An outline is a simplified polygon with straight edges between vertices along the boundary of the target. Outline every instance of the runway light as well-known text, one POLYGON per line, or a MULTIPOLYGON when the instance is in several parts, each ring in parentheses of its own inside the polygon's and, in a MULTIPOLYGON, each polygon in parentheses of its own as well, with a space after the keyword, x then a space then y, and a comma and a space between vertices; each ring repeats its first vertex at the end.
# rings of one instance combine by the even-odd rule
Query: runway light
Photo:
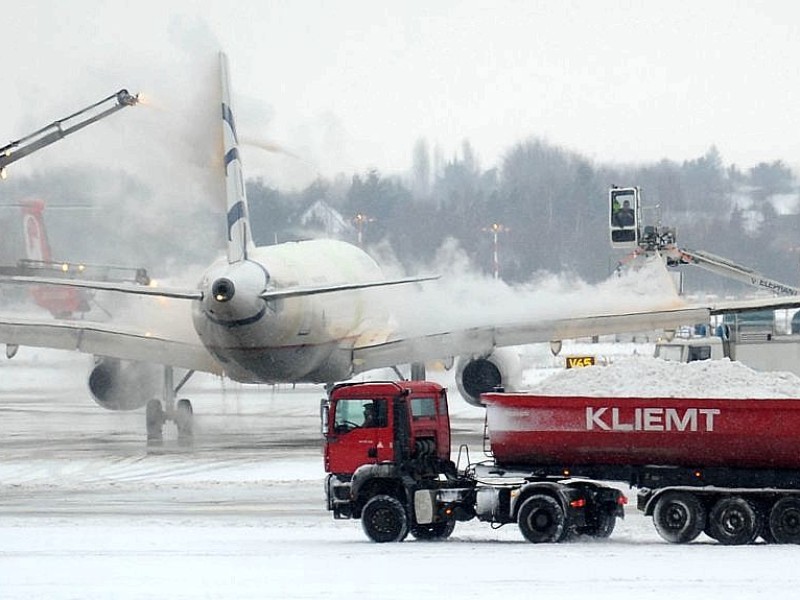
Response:
POLYGON ((63 272, 68 272, 69 268, 69 264, 67 263, 63 263, 61 266, 62 273, 63 272))

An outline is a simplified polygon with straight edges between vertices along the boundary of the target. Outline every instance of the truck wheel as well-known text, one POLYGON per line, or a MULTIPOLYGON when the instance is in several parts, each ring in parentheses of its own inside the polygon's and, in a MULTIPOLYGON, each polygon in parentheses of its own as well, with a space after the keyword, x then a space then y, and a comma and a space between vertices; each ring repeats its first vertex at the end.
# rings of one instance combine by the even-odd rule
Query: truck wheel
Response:
POLYGON ((419 540, 443 540, 448 538, 454 530, 456 522, 454 519, 446 519, 448 520, 430 524, 419 524, 412 526, 410 532, 412 536, 419 540))
POLYGON ((615 528, 616 522, 617 520, 615 515, 603 514, 598 516, 595 525, 584 530, 583 534, 596 538, 607 538, 611 536, 615 528))
POLYGON ((654 524, 660 536, 667 541, 673 543, 686 543, 695 539, 704 529, 706 522, 706 511, 703 505, 693 494, 686 492, 666 492, 660 497, 655 506, 653 513, 654 524))
POLYGON ((363 528, 368 538, 377 543, 394 542, 401 542, 408 535, 408 521, 405 509, 399 500, 391 496, 385 495, 376 495, 369 500, 364 507, 361 518, 363 528))
POLYGON ((561 505, 554 497, 540 494, 530 496, 520 507, 518 515, 518 525, 524 537, 532 543, 556 543, 561 541, 567 533, 565 513, 561 505))
POLYGON ((710 513, 706 531, 708 535, 722 544, 727 545, 740 545, 752 543, 758 535, 761 529, 761 520, 759 515, 750 503, 743 498, 734 496, 721 499, 715 503, 710 513))
POLYGON ((776 543, 789 543, 796 544, 800 543, 800 498, 792 497, 784 497, 776 502, 770 512, 769 519, 769 529, 773 538, 776 543))

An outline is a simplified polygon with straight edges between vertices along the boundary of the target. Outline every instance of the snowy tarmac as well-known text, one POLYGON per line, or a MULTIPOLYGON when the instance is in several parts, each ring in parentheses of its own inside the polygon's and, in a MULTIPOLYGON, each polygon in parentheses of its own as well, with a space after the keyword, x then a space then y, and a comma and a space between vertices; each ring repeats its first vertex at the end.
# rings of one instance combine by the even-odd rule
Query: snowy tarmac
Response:
MULTIPOLYGON (((703 535, 694 543, 677 547, 661 540, 650 521, 630 506, 611 539, 536 546, 525 542, 515 525, 494 530, 482 523, 459 524, 451 540, 437 543, 409 541, 381 546, 367 541, 356 521, 334 521, 325 509, 318 415, 321 387, 240 386, 208 377, 192 379, 185 392, 195 406, 197 439, 193 448, 180 448, 169 429, 164 447, 148 450, 144 443, 144 412, 107 413, 92 403, 85 386, 90 358, 75 354, 25 349, 13 360, 0 362, 0 599, 217 598, 448 598, 525 597, 565 593, 617 599, 622 595, 640 598, 790 598, 800 585, 796 546, 722 547, 703 535)), ((482 413, 452 399, 457 440, 470 442, 474 459, 479 456, 482 413)), ((634 504, 635 491, 625 489, 634 504)))

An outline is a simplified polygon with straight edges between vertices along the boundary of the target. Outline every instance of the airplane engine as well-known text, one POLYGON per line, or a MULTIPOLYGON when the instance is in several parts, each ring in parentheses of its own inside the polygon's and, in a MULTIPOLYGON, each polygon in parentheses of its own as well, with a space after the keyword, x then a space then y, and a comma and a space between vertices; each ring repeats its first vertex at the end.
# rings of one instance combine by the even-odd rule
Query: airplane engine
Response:
POLYGON ((159 368, 152 364, 130 361, 126 361, 105 357, 96 357, 95 365, 90 374, 88 384, 95 402, 100 406, 109 410, 132 410, 142 407, 151 399, 159 395, 162 383, 159 368))
POLYGON ((464 399, 470 404, 481 407, 480 393, 493 391, 500 386, 507 391, 512 391, 518 387, 521 377, 521 367, 519 355, 513 350, 506 348, 500 348, 493 351, 490 355, 481 357, 470 356, 459 358, 456 373, 456 380, 458 389, 464 399))

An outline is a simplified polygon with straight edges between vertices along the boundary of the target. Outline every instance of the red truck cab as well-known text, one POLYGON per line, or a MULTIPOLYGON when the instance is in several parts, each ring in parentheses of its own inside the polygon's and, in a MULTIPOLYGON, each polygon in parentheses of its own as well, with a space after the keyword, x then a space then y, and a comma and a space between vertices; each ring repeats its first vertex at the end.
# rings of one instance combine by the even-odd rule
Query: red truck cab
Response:
POLYGON ((328 474, 325 481, 327 507, 335 519, 360 519, 367 537, 376 542, 400 542, 409 534, 418 539, 443 540, 451 535, 457 522, 478 518, 495 526, 518 522, 524 536, 532 542, 556 542, 574 534, 604 537, 610 535, 618 516, 622 515, 621 493, 617 489, 587 481, 562 481, 565 475, 559 471, 555 477, 537 473, 538 465, 512 471, 483 465, 490 483, 477 476, 477 465, 472 465, 460 473, 450 458, 450 427, 445 390, 436 383, 417 381, 342 384, 333 388, 321 406, 325 467, 328 474))
POLYGON ((450 428, 445 389, 435 383, 423 381, 405 381, 401 382, 372 382, 337 385, 323 402, 321 411, 323 434, 325 438, 324 457, 326 472, 338 475, 352 475, 361 465, 395 462, 413 456, 430 456, 446 461, 450 458, 450 428))

